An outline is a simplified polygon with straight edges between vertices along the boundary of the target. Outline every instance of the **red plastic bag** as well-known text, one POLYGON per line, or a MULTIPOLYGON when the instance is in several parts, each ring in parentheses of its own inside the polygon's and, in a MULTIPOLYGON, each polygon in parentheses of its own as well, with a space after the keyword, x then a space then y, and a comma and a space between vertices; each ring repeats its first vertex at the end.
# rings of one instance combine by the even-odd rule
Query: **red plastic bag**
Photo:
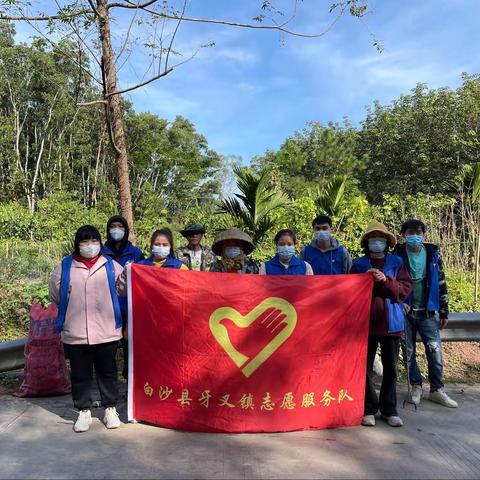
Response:
POLYGON ((23 383, 15 395, 21 397, 64 395, 71 392, 71 384, 66 371, 63 345, 60 335, 54 332, 58 309, 53 303, 44 308, 39 302, 33 302, 30 311, 30 331, 25 350, 25 363, 23 383))

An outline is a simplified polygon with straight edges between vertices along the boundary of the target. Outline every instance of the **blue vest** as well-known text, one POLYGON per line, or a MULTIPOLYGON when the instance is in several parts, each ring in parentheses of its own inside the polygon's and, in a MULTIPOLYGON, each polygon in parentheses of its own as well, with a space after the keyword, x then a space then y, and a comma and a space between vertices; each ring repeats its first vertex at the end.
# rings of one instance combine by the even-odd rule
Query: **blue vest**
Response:
POLYGON ((113 250, 105 243, 102 247, 101 252, 104 256, 109 257, 115 260, 124 268, 127 261, 133 262, 137 262, 143 259, 143 254, 141 250, 128 241, 125 246, 122 252, 120 252, 119 256, 116 256, 113 250))
MULTIPOLYGON (((405 325, 405 312, 401 303, 394 302, 390 299, 386 297, 385 301, 388 309, 388 333, 396 333, 404 331, 405 325)), ((386 254, 383 272, 386 275, 396 278, 399 270, 403 264, 403 260, 398 256, 394 254, 386 254)), ((365 273, 372 268, 371 262, 369 256, 363 256, 353 261, 353 265, 358 273, 365 273)))
MULTIPOLYGON (((70 276, 73 259, 73 255, 69 255, 62 260, 62 267, 60 287, 60 301, 55 329, 55 333, 60 333, 64 324, 69 301, 70 276)), ((106 260, 105 266, 108 280, 110 293, 113 305, 115 320, 115 328, 122 328, 122 316, 118 298, 115 286, 115 270, 113 260, 108 257, 104 257, 106 260)))
POLYGON ((295 256, 292 257, 287 267, 280 262, 278 255, 277 255, 265 263, 265 270, 266 274, 273 275, 305 275, 306 271, 306 266, 305 262, 299 259, 295 256))
MULTIPOLYGON (((167 268, 180 269, 184 263, 174 257, 168 256, 166 260, 161 266, 161 268, 167 268)), ((153 256, 149 257, 137 263, 139 264, 151 266, 155 266, 155 264, 153 260, 153 256)))
POLYGON ((310 264, 315 275, 319 275, 340 274, 344 273, 343 268, 344 248, 341 244, 337 249, 324 252, 322 252, 318 249, 308 244, 304 249, 303 254, 303 260, 310 264))
MULTIPOLYGON (((137 247, 133 245, 129 240, 125 246, 122 252, 120 252, 119 256, 115 255, 114 251, 106 243, 102 247, 101 252, 105 257, 109 257, 116 261, 123 267, 125 267, 125 265, 128 261, 133 262, 138 262, 144 258, 142 251, 137 247)), ((119 301, 122 314, 123 317, 126 321, 128 309, 128 301, 126 297, 119 297, 119 301)))

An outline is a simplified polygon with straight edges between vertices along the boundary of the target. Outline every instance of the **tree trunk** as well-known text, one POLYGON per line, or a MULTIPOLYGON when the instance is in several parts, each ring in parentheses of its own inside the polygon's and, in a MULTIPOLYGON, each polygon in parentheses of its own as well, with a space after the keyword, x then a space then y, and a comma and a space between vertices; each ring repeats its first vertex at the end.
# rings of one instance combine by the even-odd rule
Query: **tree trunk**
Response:
POLYGON ((123 116, 120 104, 120 95, 108 96, 117 90, 117 75, 114 55, 111 40, 111 35, 107 0, 97 0, 97 10, 99 17, 99 28, 102 53, 102 64, 105 101, 107 101, 106 108, 107 125, 109 129, 110 139, 114 150, 116 161, 116 169, 119 193, 120 213, 127 220, 130 230, 130 240, 135 241, 135 234, 130 187, 128 159, 125 138, 123 116))

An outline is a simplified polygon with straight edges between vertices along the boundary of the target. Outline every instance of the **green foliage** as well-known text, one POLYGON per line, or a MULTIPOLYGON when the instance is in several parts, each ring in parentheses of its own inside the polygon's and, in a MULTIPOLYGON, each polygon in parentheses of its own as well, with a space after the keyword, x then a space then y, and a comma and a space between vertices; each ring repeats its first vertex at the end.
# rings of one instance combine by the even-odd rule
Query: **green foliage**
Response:
POLYGON ((11 340, 23 335, 27 335, 29 330, 29 310, 33 300, 39 301, 45 305, 48 303, 48 289, 46 285, 42 283, 26 283, 3 283, 0 292, 0 342, 11 340))
POLYGON ((237 178, 237 186, 240 193, 236 193, 234 197, 225 199, 221 202, 218 212, 227 216, 226 220, 232 222, 232 225, 242 228, 252 235, 253 243, 258 243, 262 241, 268 233, 275 225, 273 214, 278 209, 288 204, 288 198, 283 193, 269 183, 269 173, 266 169, 257 175, 252 169, 243 168, 238 165, 234 167, 234 172, 237 178))

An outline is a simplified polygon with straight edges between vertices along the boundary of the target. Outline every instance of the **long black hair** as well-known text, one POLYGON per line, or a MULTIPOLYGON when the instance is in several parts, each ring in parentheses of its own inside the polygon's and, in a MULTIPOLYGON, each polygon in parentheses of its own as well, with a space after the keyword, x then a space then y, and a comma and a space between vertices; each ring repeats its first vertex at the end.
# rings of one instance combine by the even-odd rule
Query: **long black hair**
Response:
POLYGON ((174 244, 173 235, 172 231, 168 228, 165 228, 167 227, 157 230, 152 234, 150 242, 150 248, 152 249, 154 243, 157 237, 161 235, 166 236, 170 244, 170 251, 169 256, 174 257, 174 244))
POLYGON ((91 225, 84 225, 78 229, 75 235, 74 246, 74 251, 76 255, 80 255, 79 245, 81 241, 88 240, 98 240, 102 247, 101 236, 97 228, 91 225))

